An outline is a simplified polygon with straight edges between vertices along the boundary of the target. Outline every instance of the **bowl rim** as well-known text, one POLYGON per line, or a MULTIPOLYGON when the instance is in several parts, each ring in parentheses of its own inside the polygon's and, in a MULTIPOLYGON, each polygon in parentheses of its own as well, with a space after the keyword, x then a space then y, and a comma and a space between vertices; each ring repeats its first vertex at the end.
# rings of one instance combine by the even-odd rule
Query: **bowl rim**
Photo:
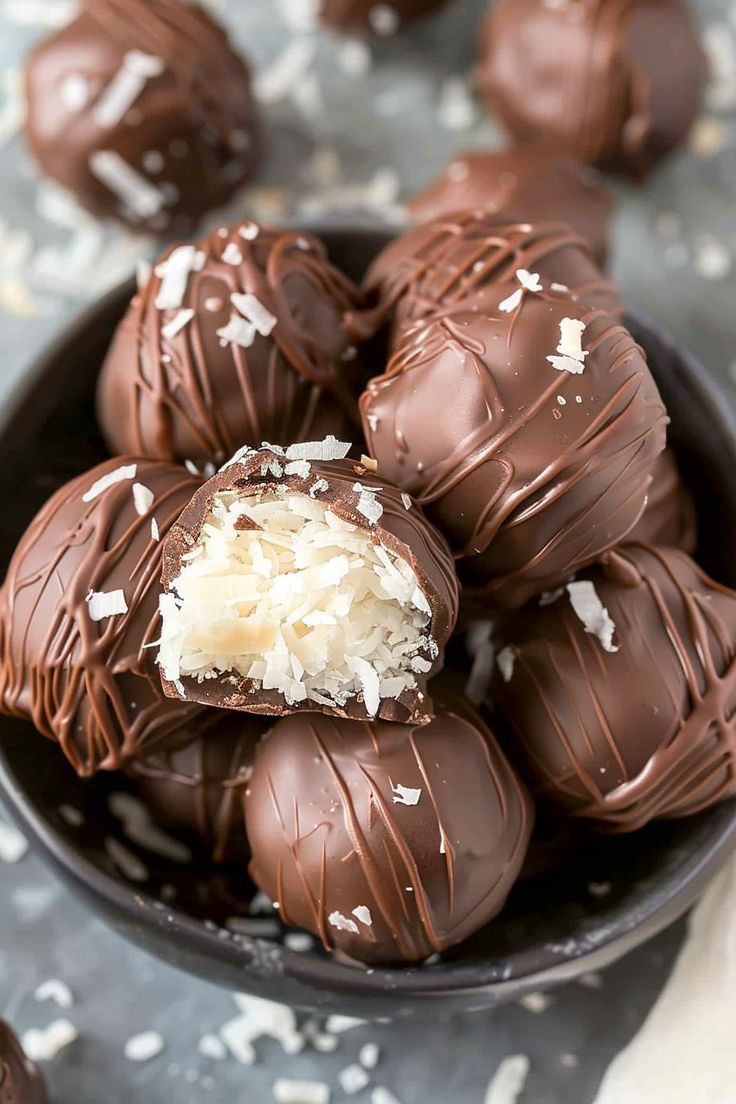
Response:
MULTIPOLYGON (((614 936, 592 945, 581 941, 574 947, 548 943, 514 954, 519 967, 511 970, 505 961, 491 959, 461 963, 446 959, 431 967, 355 968, 328 956, 294 951, 272 940, 248 936, 225 940, 202 921, 154 897, 145 888, 99 868, 65 839, 42 810, 34 805, 19 786, 4 745, 0 741, 0 794, 32 843, 69 883, 94 898, 115 927, 114 913, 133 941, 142 923, 165 928, 169 939, 180 937, 204 959, 215 960, 240 973, 247 988, 249 967, 264 949, 278 949, 281 973, 302 988, 305 1007, 316 990, 369 1003, 372 999, 458 1002, 472 996, 482 1007, 539 987, 559 983, 581 973, 581 958, 588 970, 601 968, 671 924, 694 903, 708 880, 728 857, 730 844, 736 845, 736 800, 731 817, 705 850, 691 859, 684 882, 681 870, 673 874, 635 910, 629 909, 619 922, 614 936)), ((0 439, 29 403, 34 403, 38 388, 60 356, 107 311, 112 310, 132 294, 134 279, 119 284, 79 312, 35 359, 10 392, 0 416, 0 439)), ((626 310, 635 327, 669 348, 675 348, 696 396, 736 466, 736 412, 722 388, 690 350, 668 336, 641 311, 626 310)), ((328 246, 338 238, 360 239, 364 245, 393 237, 396 228, 330 225, 298 227, 318 233, 328 246)))

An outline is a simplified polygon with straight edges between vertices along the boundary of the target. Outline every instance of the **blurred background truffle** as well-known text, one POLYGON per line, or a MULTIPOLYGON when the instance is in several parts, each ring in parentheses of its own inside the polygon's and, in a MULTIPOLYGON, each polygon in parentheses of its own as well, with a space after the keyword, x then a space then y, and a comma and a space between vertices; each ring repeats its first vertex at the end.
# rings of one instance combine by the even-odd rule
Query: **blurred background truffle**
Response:
POLYGON ((5 1020, 0 1019, 0 1104, 47 1104, 48 1099, 41 1074, 37 1068, 26 1056, 12 1030, 5 1020))

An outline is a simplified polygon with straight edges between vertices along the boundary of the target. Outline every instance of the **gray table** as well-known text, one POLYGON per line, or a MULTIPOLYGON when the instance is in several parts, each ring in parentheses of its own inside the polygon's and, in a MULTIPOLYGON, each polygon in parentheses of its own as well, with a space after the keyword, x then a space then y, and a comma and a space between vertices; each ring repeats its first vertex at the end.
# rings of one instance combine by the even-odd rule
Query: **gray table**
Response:
MULTIPOLYGON (((333 1086, 333 1100, 369 1101, 369 1090, 348 1099, 336 1079, 368 1038, 381 1046, 381 1060, 371 1082, 388 1086, 402 1104, 479 1104, 499 1061, 510 1054, 527 1054, 532 1068, 519 1104, 590 1104, 605 1066, 638 1027, 661 988, 683 935, 682 923, 616 965, 602 977, 555 992, 545 1012, 514 1006, 496 1013, 462 1017, 435 1027, 362 1027, 343 1035, 334 1054, 317 1054, 313 1049, 288 1059, 276 1042, 259 1042, 257 1065, 246 1068, 231 1058, 219 1061, 198 1054, 198 1040, 237 1013, 232 996, 167 968, 120 941, 79 907, 30 854, 16 865, 0 865, 0 1008, 21 1030, 46 1025, 63 1013, 33 999, 34 989, 47 978, 62 978, 75 993, 75 1006, 66 1014, 79 1029, 80 1039, 46 1066, 55 1104, 199 1103, 206 1100, 253 1104, 268 1101, 276 1077, 323 1079, 333 1086), (133 1064, 123 1055, 125 1040, 146 1028, 159 1031, 166 1049, 148 1064, 133 1064)), ((327 37, 321 38, 308 94, 268 106, 270 157, 257 189, 243 203, 256 216, 299 211, 299 193, 319 199, 318 181, 342 181, 361 185, 384 169, 374 189, 390 202, 395 173, 403 196, 425 182, 456 149, 499 143, 498 131, 478 113, 463 130, 442 123, 443 82, 466 72, 474 51, 474 28, 486 0, 457 0, 444 13, 406 36, 376 45, 368 75, 346 73, 344 49, 327 37)), ((687 341, 721 379, 736 379, 736 272, 732 270, 736 231, 734 215, 736 22, 728 23, 730 0, 698 0, 699 15, 726 56, 717 96, 724 107, 700 129, 695 148, 675 158, 643 193, 623 188, 616 230, 615 272, 628 298, 687 341)), ((4 351, 0 398, 8 394, 34 356, 85 301, 121 276, 147 246, 116 231, 100 232, 68 210, 48 188, 40 185, 17 137, 0 147, 0 311, 4 351)), ((0 0, 0 135, 10 116, 6 95, 24 51, 67 0, 0 0)), ((292 34, 269 1, 229 3, 215 3, 258 70, 268 66, 292 34)), ((362 219, 381 218, 376 209, 361 213, 362 219)))

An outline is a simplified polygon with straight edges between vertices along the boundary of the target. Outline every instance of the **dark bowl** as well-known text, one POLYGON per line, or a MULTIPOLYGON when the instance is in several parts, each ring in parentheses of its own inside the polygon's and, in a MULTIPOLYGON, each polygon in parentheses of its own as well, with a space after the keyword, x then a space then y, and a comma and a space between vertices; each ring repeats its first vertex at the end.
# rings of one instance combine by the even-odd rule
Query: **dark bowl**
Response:
MULTIPOLYGON (((502 916, 472 939, 434 963, 413 969, 362 969, 342 964, 316 948, 302 953, 284 947, 279 934, 267 939, 226 929, 224 920, 238 910, 231 887, 243 879, 243 871, 214 871, 201 859, 183 867, 139 850, 149 876, 137 883, 128 882, 109 859, 104 840, 120 832, 106 804, 109 792, 125 784, 109 775, 82 784, 65 764, 55 746, 37 736, 30 724, 0 718, 0 784, 5 801, 37 850, 90 908, 127 938, 166 961, 217 983, 302 1007, 364 1016, 394 1016, 489 1007, 605 966, 679 917, 694 901, 736 842, 736 804, 729 802, 685 821, 654 824, 629 838, 599 839, 589 836, 537 842, 533 862, 516 887, 502 916), (66 804, 82 812, 85 824, 73 827, 59 809, 66 804)), ((44 500, 64 481, 102 459, 106 452, 94 425, 93 394, 96 374, 114 328, 132 292, 132 284, 113 291, 75 322, 37 363, 5 412, 0 427, 0 495, 4 502, 0 555, 6 564, 23 529, 44 500)), ((728 401, 698 362, 637 314, 628 323, 646 350, 672 418, 671 439, 698 503, 702 540, 700 559, 717 579, 736 585, 736 423, 728 401)), ((335 261, 357 278, 389 235, 379 231, 322 231, 335 261)), ((261 931, 263 919, 245 925, 261 931)))

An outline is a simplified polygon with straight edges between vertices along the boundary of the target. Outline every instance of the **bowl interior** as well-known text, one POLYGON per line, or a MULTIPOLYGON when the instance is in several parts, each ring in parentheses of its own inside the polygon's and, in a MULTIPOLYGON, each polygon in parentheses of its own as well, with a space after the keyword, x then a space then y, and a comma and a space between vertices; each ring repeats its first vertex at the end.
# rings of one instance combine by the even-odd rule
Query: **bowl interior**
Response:
MULTIPOLYGON (((367 971, 332 960, 317 947, 305 953, 282 946, 283 933, 273 915, 243 917, 243 870, 214 870, 201 856, 182 866, 124 842, 143 864, 136 880, 127 879, 110 857, 106 841, 125 838, 108 807, 109 794, 126 786, 119 776, 103 776, 83 784, 67 766, 55 746, 37 736, 29 724, 0 717, 0 787, 30 837, 91 905, 127 936, 170 962, 220 983, 301 1006, 366 1015, 410 1014, 440 999, 445 1009, 483 1007, 605 964, 672 921, 690 905, 736 836, 736 806, 729 802, 686 821, 659 823, 629 837, 600 839, 585 833, 540 837, 534 843, 527 868, 502 915, 472 939, 432 964, 413 969, 367 971), (70 823, 69 807, 81 814, 83 824, 70 823)), ((0 557, 5 566, 27 522, 55 488, 107 455, 94 419, 93 392, 97 371, 114 328, 133 290, 131 284, 112 293, 75 323, 34 370, 0 426, 0 490, 5 504, 0 557)), ((716 578, 736 586, 736 425, 725 397, 716 390, 702 367, 643 319, 632 315, 628 323, 647 351, 672 419, 670 438, 698 503, 702 562, 716 578)), ((334 260, 357 278, 389 235, 381 231, 322 231, 334 260)))

